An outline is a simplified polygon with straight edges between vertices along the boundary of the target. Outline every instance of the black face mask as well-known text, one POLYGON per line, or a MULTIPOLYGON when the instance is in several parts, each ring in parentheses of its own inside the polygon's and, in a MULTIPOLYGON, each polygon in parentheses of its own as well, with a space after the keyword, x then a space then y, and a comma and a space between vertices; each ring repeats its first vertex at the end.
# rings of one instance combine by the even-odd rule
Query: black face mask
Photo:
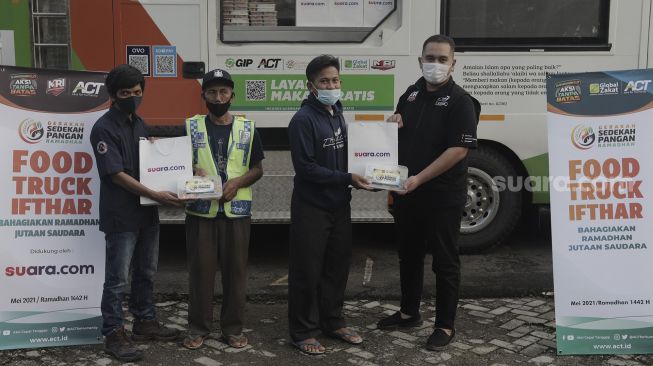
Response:
POLYGON ((142 100, 142 96, 132 96, 125 98, 116 98, 115 102, 120 110, 128 114, 132 114, 136 111, 142 100))
POLYGON ((211 103, 207 101, 206 104, 207 108, 214 116, 219 117, 223 116, 228 110, 231 104, 230 102, 224 103, 211 103))

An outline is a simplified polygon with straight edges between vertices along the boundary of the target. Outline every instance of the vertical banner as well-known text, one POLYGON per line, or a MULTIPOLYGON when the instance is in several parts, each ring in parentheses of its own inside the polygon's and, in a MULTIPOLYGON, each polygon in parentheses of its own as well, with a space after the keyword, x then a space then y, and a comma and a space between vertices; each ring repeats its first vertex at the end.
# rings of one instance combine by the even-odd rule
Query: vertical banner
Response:
POLYGON ((651 140, 653 136, 653 70, 641 70, 555 75, 547 79, 549 167, 552 178, 551 203, 552 241, 558 354, 637 354, 653 352, 653 280, 653 252, 652 205, 653 160, 651 156, 651 140))
POLYGON ((99 229, 99 181, 89 140, 92 126, 108 106, 108 97, 104 85, 105 74, 57 70, 47 70, 0 66, 0 256, 0 349, 42 347, 97 343, 101 341, 101 321, 100 307, 104 270, 104 238, 99 229))

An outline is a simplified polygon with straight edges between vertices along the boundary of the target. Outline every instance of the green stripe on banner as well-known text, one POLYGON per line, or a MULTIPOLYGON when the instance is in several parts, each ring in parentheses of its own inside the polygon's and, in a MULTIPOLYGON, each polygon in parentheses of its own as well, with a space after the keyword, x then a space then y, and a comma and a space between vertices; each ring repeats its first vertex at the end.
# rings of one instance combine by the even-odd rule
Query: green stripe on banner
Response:
POLYGON ((39 323, 30 323, 0 322, 0 350, 14 349, 19 348, 34 348, 88 344, 97 344, 102 342, 101 326, 102 322, 102 316, 93 316, 95 317, 84 319, 71 321, 39 323))
POLYGON ((558 325, 556 329, 558 354, 562 355, 581 354, 642 354, 653 353, 653 324, 648 321, 642 321, 634 319, 586 318, 587 321, 570 326, 562 326, 558 325))
MULTIPOLYGON (((235 111, 291 111, 299 109, 303 100, 308 96, 308 90, 305 76, 297 74, 246 74, 244 75, 232 75, 235 86, 235 96, 231 109, 235 111)), ((341 101, 346 111, 369 111, 394 110, 394 75, 346 75, 341 75, 342 83, 342 94, 341 101)))

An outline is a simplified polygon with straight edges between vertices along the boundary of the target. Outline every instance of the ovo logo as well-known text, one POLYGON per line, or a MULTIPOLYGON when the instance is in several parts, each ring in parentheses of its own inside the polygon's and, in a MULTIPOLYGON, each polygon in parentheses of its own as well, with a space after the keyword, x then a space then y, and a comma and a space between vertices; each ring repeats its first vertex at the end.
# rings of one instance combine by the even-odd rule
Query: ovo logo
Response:
POLYGON ((576 125, 572 130, 571 135, 571 139, 572 143, 575 147, 579 149, 584 150, 591 148, 596 139, 596 136, 593 130, 590 126, 582 125, 576 125))
POLYGON ((45 130, 41 122, 29 118, 22 121, 19 126, 19 135, 23 141, 27 143, 34 144, 39 142, 43 138, 45 130))

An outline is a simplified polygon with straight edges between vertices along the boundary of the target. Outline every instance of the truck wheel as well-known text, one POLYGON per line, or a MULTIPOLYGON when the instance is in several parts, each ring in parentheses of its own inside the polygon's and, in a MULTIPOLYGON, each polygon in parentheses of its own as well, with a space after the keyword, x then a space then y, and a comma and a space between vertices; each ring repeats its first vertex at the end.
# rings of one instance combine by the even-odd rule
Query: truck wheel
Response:
POLYGON ((507 177, 517 177, 517 172, 509 160, 491 148, 484 146, 480 146, 477 150, 470 150, 467 183, 467 199, 461 222, 461 234, 459 240, 460 253, 476 253, 500 244, 510 235, 517 224, 521 215, 522 201, 522 191, 511 192, 507 187, 500 191, 498 186, 492 177, 503 177, 507 182, 507 177))

